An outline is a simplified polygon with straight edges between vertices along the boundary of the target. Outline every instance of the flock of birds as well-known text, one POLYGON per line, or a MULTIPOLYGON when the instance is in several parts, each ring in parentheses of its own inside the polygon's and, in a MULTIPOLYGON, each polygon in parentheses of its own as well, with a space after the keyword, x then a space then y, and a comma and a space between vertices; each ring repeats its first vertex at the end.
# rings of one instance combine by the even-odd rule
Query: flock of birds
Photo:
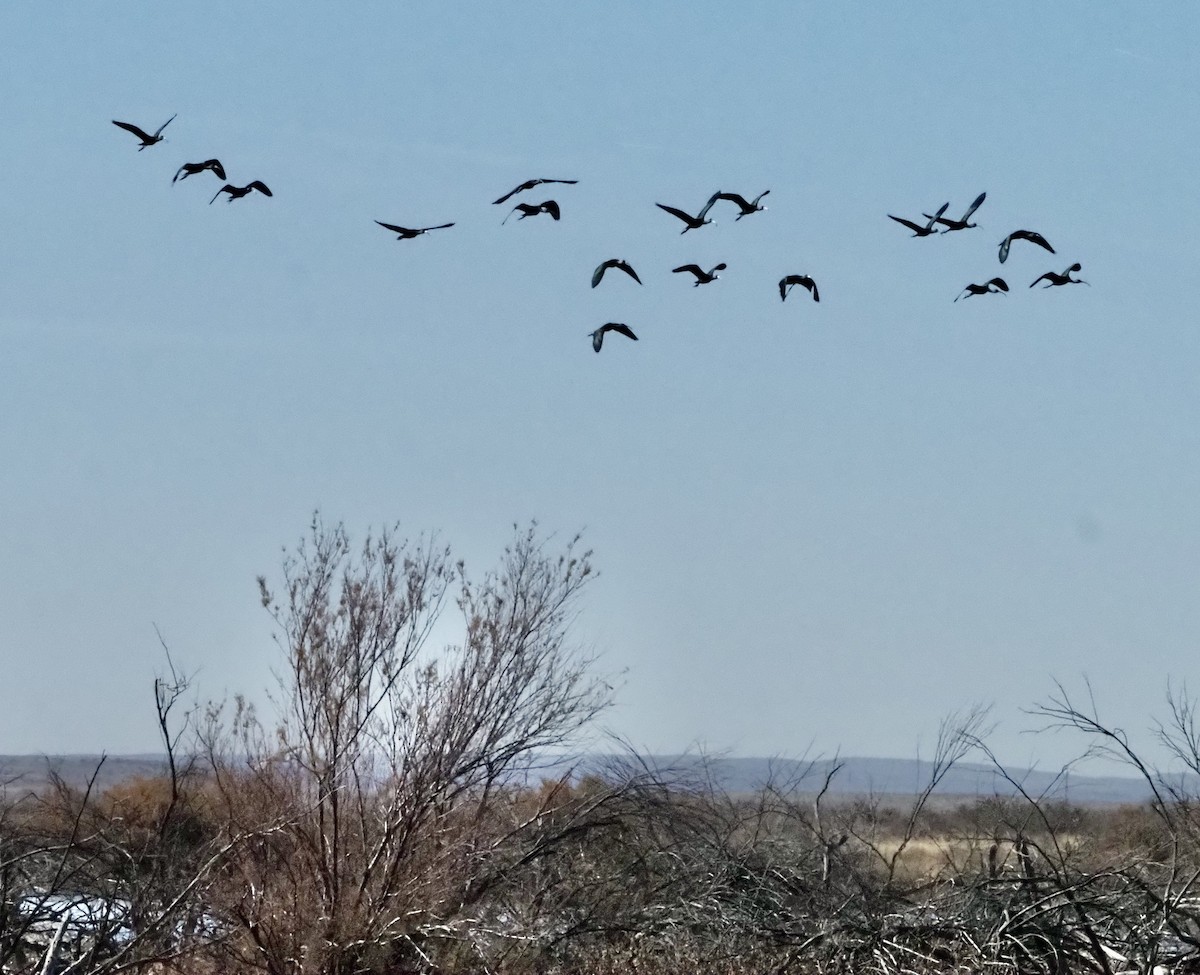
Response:
MULTIPOLYGON (((707 216, 715 205, 722 201, 734 204, 739 209, 735 221, 767 209, 761 202, 771 190, 765 190, 750 201, 738 193, 714 192, 696 215, 658 202, 655 206, 684 223, 681 235, 714 222, 707 216)), ((971 219, 986 198, 986 193, 980 193, 959 219, 946 218, 949 201, 932 214, 922 213, 924 223, 889 214, 889 218, 911 230, 913 237, 925 237, 976 228, 971 219)), ((224 192, 228 203, 257 191, 269 198, 274 194, 263 181, 256 179, 243 186, 228 184, 224 167, 218 159, 212 158, 200 162, 183 164, 175 173, 173 183, 204 172, 211 172, 224 183, 210 201, 210 205, 224 192)), ((544 214, 559 222, 562 209, 556 200, 548 199, 536 204, 517 202, 500 223, 505 224, 516 213, 519 220, 544 214)), ((1026 241, 1054 254, 1055 250, 1043 235, 1035 231, 1020 229, 1009 233, 999 244, 999 263, 1006 263, 1013 242, 1026 241)), ((164 141, 163 131, 177 115, 173 115, 151 134, 133 123, 113 120, 113 124, 139 138, 138 152, 164 141)), ((800 287, 808 291, 815 303, 820 301, 818 286, 810 275, 792 273, 778 280, 780 300, 785 301, 792 288, 800 287)), ((1047 271, 1034 280, 1029 287, 1045 282, 1044 288, 1089 283, 1071 275, 1081 271, 1081 263, 1075 262, 1063 272, 1047 271)), ((619 270, 641 286, 642 281, 635 269, 623 258, 610 258, 600 263, 592 273, 591 286, 596 289, 609 269, 619 270)), ((672 273, 692 274, 695 287, 715 282, 728 265, 720 263, 708 269, 690 263, 674 268, 672 273)), ((954 300, 978 295, 1007 293, 1010 287, 1002 277, 994 276, 985 282, 967 284, 954 300)), ((575 179, 533 178, 523 182, 493 201, 493 205, 503 205, 515 196, 545 184, 577 184, 575 179)), ((453 222, 426 227, 412 228, 376 220, 377 225, 397 235, 398 240, 412 239, 430 232, 454 227, 453 222)), ((605 335, 612 332, 637 341, 637 335, 624 323, 608 322, 589 334, 595 352, 600 353, 605 335)))

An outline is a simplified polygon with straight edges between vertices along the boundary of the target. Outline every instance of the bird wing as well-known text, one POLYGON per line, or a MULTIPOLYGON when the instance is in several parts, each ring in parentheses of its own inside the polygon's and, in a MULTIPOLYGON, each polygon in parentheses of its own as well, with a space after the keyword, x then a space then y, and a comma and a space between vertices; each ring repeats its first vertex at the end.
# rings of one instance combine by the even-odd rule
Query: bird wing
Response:
POLYGON ((1009 287, 1005 280, 999 277, 995 277, 989 281, 988 284, 996 287, 1003 292, 1009 292, 1009 287))
POLYGON ((186 175, 190 175, 192 171, 188 167, 192 164, 183 164, 177 171, 172 181, 174 183, 182 177, 186 179, 186 175))
POLYGON ((811 290, 814 302, 819 302, 820 299, 818 289, 816 283, 811 278, 807 278, 805 282, 800 282, 811 290))
POLYGON ((618 266, 617 259, 611 259, 603 262, 596 267, 593 273, 591 281, 591 288, 597 287, 603 277, 605 270, 610 267, 618 266))
POLYGON ((924 229, 928 230, 932 228, 935 222, 937 222, 943 215, 948 207, 948 201, 942 205, 930 219, 929 222, 924 229))
POLYGON ((620 323, 607 323, 602 329, 602 331, 611 330, 623 335, 637 342, 638 338, 634 333, 627 325, 620 323))
POLYGON ((155 139, 159 137, 161 133, 170 123, 176 117, 176 113, 159 127, 154 134, 155 139))
POLYGON ((614 266, 631 276, 640 286, 642 283, 637 273, 633 267, 623 260, 617 262, 614 266))
POLYGON ((601 328, 591 333, 592 343, 594 351, 598 353, 601 351, 603 340, 603 336, 605 329, 601 328))
POLYGON ((497 200, 493 201, 493 205, 502 204, 510 198, 518 193, 522 192, 535 186, 542 182, 542 180, 536 179, 531 179, 520 184, 497 200))
POLYGON ((412 230, 397 225, 393 225, 376 220, 375 222, 380 226, 388 230, 402 235, 411 234, 412 230))
POLYGON ((719 191, 712 195, 696 217, 697 221, 704 221, 707 214, 716 201, 722 197, 722 195, 719 191))
POLYGON ((1009 234, 999 245, 999 262, 1002 263, 1006 262, 1013 235, 1009 234))
POLYGON ((720 199, 729 201, 734 203, 744 211, 753 212, 754 206, 738 193, 716 193, 713 199, 720 199))
POLYGON ((770 190, 768 189, 759 194, 752 202, 752 204, 756 209, 761 199, 770 193, 770 190))
POLYGON ((788 278, 785 277, 779 281, 779 288, 781 300, 786 300, 787 289, 789 284, 788 278))
POLYGON ((928 228, 907 219, 888 214, 889 218, 899 223, 916 232, 920 232, 928 228))
POLYGON ((272 191, 268 188, 266 184, 259 180, 253 180, 246 188, 247 190, 251 190, 255 189, 269 197, 273 196, 272 191))
POLYGON ((454 226, 453 222, 445 224, 422 228, 420 232, 426 232, 438 229, 444 229, 449 228, 454 226))
POLYGON ((135 124, 115 120, 111 120, 113 124, 132 133, 144 142, 148 142, 152 141, 152 137, 135 124))
POLYGON ((986 192, 983 192, 977 197, 963 215, 962 222, 966 223, 973 214, 984 201, 986 197, 986 192))
POLYGON ((578 180, 572 179, 544 179, 538 181, 544 183, 556 183, 574 185, 578 183, 578 180))
POLYGON ((559 206, 555 200, 549 200, 541 204, 541 209, 550 214, 555 221, 560 220, 561 212, 559 206))
POLYGON ((1010 235, 1010 239, 1025 239, 1047 250, 1051 253, 1056 253, 1053 248, 1045 238, 1039 233, 1033 231, 1023 230, 1019 230, 1010 235))
POLYGON ((672 273, 687 272, 692 273, 698 277, 705 276, 703 271, 697 264, 686 264, 673 269, 672 273))
POLYGON ((231 192, 237 189, 230 184, 227 183, 221 187, 210 201, 210 206, 220 194, 227 191, 231 192))
POLYGON ((1046 272, 1034 280, 1029 287, 1032 288, 1037 284, 1043 280, 1047 280, 1053 283, 1053 272, 1046 272))
POLYGON ((203 166, 211 171, 221 179, 224 180, 227 178, 223 167, 219 160, 214 158, 204 162, 203 166))
POLYGON ((655 203, 658 207, 678 218, 686 223, 691 224, 695 220, 690 215, 676 208, 658 203, 655 203))

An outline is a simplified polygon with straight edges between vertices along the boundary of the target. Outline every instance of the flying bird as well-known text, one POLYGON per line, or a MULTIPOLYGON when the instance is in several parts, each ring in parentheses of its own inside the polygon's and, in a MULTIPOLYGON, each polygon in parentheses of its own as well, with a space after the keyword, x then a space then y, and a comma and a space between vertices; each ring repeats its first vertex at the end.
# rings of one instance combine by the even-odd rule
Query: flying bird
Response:
POLYGON ((380 226, 388 230, 398 234, 397 240, 411 239, 433 230, 449 228, 455 225, 451 222, 446 224, 422 228, 408 228, 386 223, 376 220, 375 222, 380 226))
POLYGON ((141 140, 138 152, 163 140, 162 132, 166 127, 177 115, 173 115, 165 122, 151 135, 136 125, 131 123, 115 120, 111 123, 132 133, 141 140))
POLYGON ((1018 230, 1009 234, 999 245, 999 259, 1001 264, 1006 261, 1011 243, 1016 240, 1027 240, 1045 249, 1051 253, 1056 253, 1054 249, 1042 235, 1036 232, 1027 230, 1018 230))
POLYGON ((809 290, 815 302, 819 302, 819 293, 816 283, 809 275, 791 274, 780 280, 779 285, 781 300, 785 300, 790 289, 795 286, 800 286, 809 290))
POLYGON ((255 180, 245 186, 237 187, 227 183, 219 190, 210 201, 210 206, 222 192, 228 193, 228 202, 241 198, 256 190, 269 197, 273 195, 271 190, 261 180, 255 180))
POLYGON ((1007 284, 1001 277, 995 277, 983 284, 968 284, 963 291, 954 299, 955 303, 959 298, 992 293, 1006 293, 1010 290, 1007 284))
POLYGON ((713 222, 707 218, 707 213, 718 197, 715 193, 697 216, 692 216, 681 210, 659 203, 655 203, 659 208, 683 221, 686 225, 681 233, 685 233, 689 230, 695 229, 713 222))
POLYGON ((948 206, 948 202, 943 204, 935 214, 928 219, 928 223, 924 225, 920 225, 907 219, 888 214, 890 218, 912 230, 914 237, 922 237, 932 235, 938 232, 934 228, 934 224, 944 213, 948 206))
POLYGON ((502 204, 514 195, 539 185, 551 183, 568 184, 574 185, 579 181, 567 179, 535 178, 525 181, 498 199, 493 201, 493 205, 497 205, 502 204))
POLYGON ((175 173, 172 183, 207 170, 212 172, 219 178, 223 180, 227 179, 225 171, 220 161, 214 158, 200 163, 186 163, 175 173))
POLYGON ((600 353, 603 342, 603 337, 606 332, 613 331, 625 336, 637 342, 638 338, 634 333, 627 325, 620 323, 613 323, 609 322, 590 334, 594 351, 600 353))
POLYGON ((716 272, 726 269, 727 265, 724 263, 720 263, 707 272, 702 269, 696 264, 687 264, 673 269, 673 273, 678 273, 685 272, 693 274, 696 279, 693 286, 710 283, 720 277, 716 272))
POLYGON ((522 215, 517 219, 522 219, 542 213, 549 213, 555 221, 559 221, 561 214, 559 206, 555 200, 548 200, 536 205, 518 203, 510 213, 502 222, 502 226, 515 212, 520 211, 522 215))
POLYGON ((1033 281, 1030 286, 1030 289, 1043 280, 1047 281, 1046 288, 1056 286, 1079 283, 1089 284, 1081 279, 1071 277, 1072 272, 1079 272, 1081 269, 1081 264, 1077 262, 1068 268, 1061 274, 1054 272, 1046 272, 1033 281))
MULTIPOLYGON (((951 231, 969 229, 978 225, 969 222, 970 218, 986 198, 986 192, 982 192, 971 204, 959 220, 955 220, 939 216, 934 218, 935 222, 946 227, 941 233, 947 233, 951 231)), ((928 213, 923 216, 930 217, 928 213)))
POLYGON ((770 190, 765 190, 752 201, 748 201, 739 194, 719 192, 715 194, 714 199, 727 200, 738 206, 741 211, 735 221, 753 213, 763 211, 768 208, 760 204, 761 199, 769 194, 770 190))
POLYGON ((592 277, 592 288, 597 287, 604 275, 606 270, 610 268, 615 268, 624 272, 640 285, 642 284, 638 275, 632 266, 622 259, 613 258, 602 262, 594 271, 592 277))

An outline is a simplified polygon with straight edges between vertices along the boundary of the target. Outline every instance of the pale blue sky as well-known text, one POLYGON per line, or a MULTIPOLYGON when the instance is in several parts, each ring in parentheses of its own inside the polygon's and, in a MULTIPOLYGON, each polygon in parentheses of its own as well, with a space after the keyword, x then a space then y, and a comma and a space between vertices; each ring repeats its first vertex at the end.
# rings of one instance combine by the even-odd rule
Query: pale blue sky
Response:
POLYGON ((274 654, 254 583, 301 534, 315 507, 357 533, 396 519, 413 534, 436 528, 479 571, 492 565, 516 520, 587 538, 601 571, 576 630, 620 685, 609 726, 647 748, 672 751, 696 741, 746 754, 828 751, 908 757, 953 707, 994 701, 997 751, 1011 761, 1054 761, 1074 751, 1067 741, 1023 738, 1024 708, 1086 672, 1115 723, 1142 729, 1160 707, 1167 680, 1192 677, 1200 628, 1200 336, 1195 315, 1200 7, 1190 3, 873 3, 290 3, 2 5, 0 173, 0 752, 142 750, 155 746, 149 683, 162 663, 154 623, 207 697, 265 686, 274 654), (655 201, 697 210, 717 188, 752 196, 770 187, 769 211, 682 235, 655 201), (535 175, 580 179, 522 199, 558 198, 564 219, 508 222, 490 200, 535 175), (985 189, 978 229, 919 241, 888 219, 949 203, 954 214, 985 189), (171 185, 179 164, 219 156, 235 184, 262 178, 276 196, 206 205, 220 183, 208 173, 171 185), (813 274, 823 301, 778 300, 775 282, 789 271, 813 274), (1058 255, 1019 244, 1001 268, 995 245, 1018 226, 1045 233, 1058 255), (1029 291, 1030 280, 1077 261, 1093 286, 1029 291), (628 322, 642 338, 592 353, 587 333, 609 320, 628 322), (141 152, 111 118, 155 128, 175 112, 165 143, 141 152), (616 276, 591 290, 591 269, 613 255, 631 260, 646 286, 616 276), (1012 294, 951 303, 965 283, 1006 276, 1012 294), (671 267, 729 263, 715 284, 695 289, 671 267), (455 228, 399 243, 372 220, 455 228))

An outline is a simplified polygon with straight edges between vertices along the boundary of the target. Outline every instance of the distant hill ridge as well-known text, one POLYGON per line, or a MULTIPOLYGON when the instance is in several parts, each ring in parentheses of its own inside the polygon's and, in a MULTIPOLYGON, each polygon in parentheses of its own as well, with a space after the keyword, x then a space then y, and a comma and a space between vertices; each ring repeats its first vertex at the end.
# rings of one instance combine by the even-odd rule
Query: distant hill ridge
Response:
MULTIPOLYGON (((122 781, 141 776, 155 776, 165 772, 165 757, 156 754, 108 755, 97 771, 101 755, 0 755, 0 785, 11 796, 18 792, 44 789, 55 775, 71 786, 82 789, 96 773, 95 788, 101 792, 122 781)), ((711 757, 682 754, 642 756, 641 761, 651 768, 677 773, 684 779, 704 774, 719 788, 736 793, 754 792, 772 778, 777 784, 792 783, 800 793, 817 791, 835 760, 824 759, 811 762, 777 758, 711 757)), ((1146 802, 1151 795, 1145 782, 1133 777, 1068 774, 1030 769, 1011 769, 1010 774, 1030 794, 1083 805, 1146 802)), ((828 789, 830 797, 879 796, 912 796, 925 786, 932 767, 926 760, 847 757, 836 759, 842 766, 828 789)), ((968 798, 1015 795, 1017 790, 990 765, 962 762, 951 769, 938 788, 937 796, 968 798)), ((547 761, 533 777, 558 777, 574 767, 580 774, 590 769, 602 770, 608 763, 628 761, 617 756, 587 755, 576 761, 561 759, 547 761)))

